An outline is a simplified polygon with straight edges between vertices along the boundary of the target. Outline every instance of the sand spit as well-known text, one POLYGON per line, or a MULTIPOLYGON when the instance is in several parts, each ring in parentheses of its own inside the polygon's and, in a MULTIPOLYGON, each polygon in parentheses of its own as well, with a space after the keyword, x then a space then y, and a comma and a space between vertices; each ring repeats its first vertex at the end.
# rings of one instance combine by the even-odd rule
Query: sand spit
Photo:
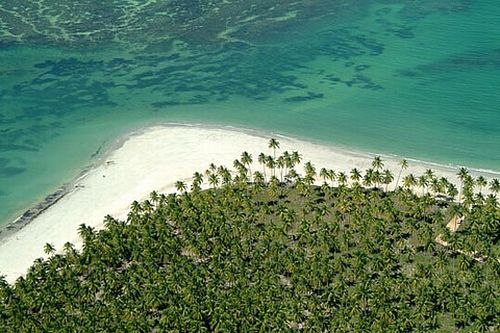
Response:
MULTIPOLYGON (((357 153, 338 148, 270 134, 262 134, 230 128, 210 128, 198 126, 169 125, 150 127, 136 132, 119 141, 116 149, 105 154, 101 161, 72 183, 64 187, 44 204, 29 211, 19 223, 18 231, 8 234, 0 240, 0 274, 5 275, 8 282, 12 282, 27 271, 35 259, 45 256, 43 249, 46 243, 51 243, 59 251, 68 240, 80 248, 81 242, 78 233, 78 226, 83 223, 98 229, 102 227, 103 217, 108 214, 120 219, 125 219, 131 203, 135 200, 146 199, 152 191, 167 193, 175 191, 175 181, 182 180, 189 182, 194 172, 203 172, 211 163, 231 167, 234 159, 239 158, 243 151, 248 151, 257 161, 257 156, 261 151, 272 155, 272 150, 268 148, 268 141, 271 136, 277 137, 281 145, 280 151, 298 151, 302 154, 304 162, 311 160, 318 170, 322 167, 348 172, 355 167, 362 171, 369 167, 374 155, 357 153)), ((455 182, 457 169, 410 162, 410 168, 404 171, 403 175, 410 173, 420 175, 428 168, 432 168, 438 176, 443 176, 455 182)), ((396 178, 399 171, 399 159, 384 158, 385 166, 394 172, 396 178)), ((258 164, 254 162, 253 170, 262 170, 258 164)), ((484 174, 489 178, 498 176, 498 174, 484 174)))

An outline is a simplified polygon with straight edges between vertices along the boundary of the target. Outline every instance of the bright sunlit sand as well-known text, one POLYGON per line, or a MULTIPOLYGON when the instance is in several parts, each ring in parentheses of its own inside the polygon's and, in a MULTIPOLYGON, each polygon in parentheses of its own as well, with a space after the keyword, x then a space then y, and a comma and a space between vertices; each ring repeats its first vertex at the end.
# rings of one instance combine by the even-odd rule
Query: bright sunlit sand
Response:
MULTIPOLYGON (((253 171, 263 169, 257 162, 257 155, 261 152, 272 155, 272 150, 267 146, 271 135, 264 135, 247 131, 228 128, 211 128, 188 126, 176 126, 168 125, 143 129, 128 136, 118 148, 106 154, 98 165, 77 181, 73 189, 57 202, 17 232, 0 241, 0 274, 5 275, 8 282, 12 282, 27 271, 36 258, 45 257, 44 244, 51 243, 60 251, 65 242, 72 242, 78 247, 82 245, 78 233, 78 225, 84 224, 101 229, 103 218, 108 214, 119 219, 125 219, 131 203, 135 200, 146 199, 152 191, 167 193, 175 191, 175 181, 182 180, 189 184, 192 174, 197 171, 202 172, 212 163, 232 167, 233 161, 239 157, 243 151, 249 152, 254 158, 253 171)), ((358 154, 341 149, 280 136, 275 136, 280 143, 280 151, 299 151, 303 157, 303 162, 310 161, 316 166, 318 174, 322 167, 348 172, 355 167, 362 171, 370 167, 373 157, 369 154, 358 154)), ((456 169, 432 166, 410 162, 410 167, 403 172, 403 176, 410 173, 420 176, 427 168, 432 167, 438 176, 448 177, 450 181, 456 182, 456 169)), ((385 167, 391 170, 395 176, 395 181, 388 188, 393 189, 399 170, 399 159, 384 158, 385 167)), ((300 165, 297 170, 303 171, 300 165)))

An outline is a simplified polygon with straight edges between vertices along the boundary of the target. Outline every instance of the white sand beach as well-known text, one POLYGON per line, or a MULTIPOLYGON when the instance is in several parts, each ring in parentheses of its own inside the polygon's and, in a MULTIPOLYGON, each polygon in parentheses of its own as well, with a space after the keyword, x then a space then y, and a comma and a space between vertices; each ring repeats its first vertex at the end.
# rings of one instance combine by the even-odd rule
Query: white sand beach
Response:
MULTIPOLYGON (((8 282, 13 282, 18 277, 24 274, 36 258, 45 257, 43 249, 46 243, 52 243, 59 251, 68 240, 78 247, 82 245, 77 231, 80 224, 84 223, 95 228, 101 228, 104 215, 108 214, 121 219, 126 218, 130 204, 135 200, 146 199, 152 191, 173 192, 175 181, 182 180, 189 182, 194 172, 205 170, 210 163, 232 167, 232 163, 244 151, 251 153, 256 161, 260 151, 272 155, 272 150, 268 148, 268 141, 272 135, 261 135, 229 128, 209 128, 193 126, 169 125, 151 127, 132 134, 115 150, 108 153, 99 164, 78 181, 74 189, 20 230, 4 239, 0 240, 0 274, 5 275, 8 282)), ((304 161, 312 161, 318 170, 322 167, 349 172, 354 166, 361 170, 368 168, 371 163, 373 155, 353 153, 342 149, 279 136, 276 136, 281 145, 280 151, 298 151, 304 156, 304 161)), ((439 176, 444 176, 455 181, 456 169, 410 162, 410 168, 403 172, 403 176, 409 173, 420 175, 430 166, 439 176)), ((399 171, 398 159, 390 159, 384 158, 385 166, 393 171, 396 179, 399 171)), ((254 170, 261 169, 255 162, 254 170)))

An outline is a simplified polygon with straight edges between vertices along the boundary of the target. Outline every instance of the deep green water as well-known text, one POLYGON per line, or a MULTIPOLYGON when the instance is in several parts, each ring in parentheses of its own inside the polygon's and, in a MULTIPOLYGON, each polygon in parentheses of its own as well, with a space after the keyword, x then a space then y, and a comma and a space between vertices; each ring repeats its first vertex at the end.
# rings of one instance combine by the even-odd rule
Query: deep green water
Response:
POLYGON ((0 224, 43 197, 91 162, 96 151, 129 129, 159 121, 176 121, 233 125, 273 131, 379 153, 388 153, 446 164, 456 164, 500 171, 500 6, 494 0, 383 0, 233 1, 150 1, 139 4, 132 1, 57 1, 57 6, 48 1, 17 1, 0 5, 0 224))

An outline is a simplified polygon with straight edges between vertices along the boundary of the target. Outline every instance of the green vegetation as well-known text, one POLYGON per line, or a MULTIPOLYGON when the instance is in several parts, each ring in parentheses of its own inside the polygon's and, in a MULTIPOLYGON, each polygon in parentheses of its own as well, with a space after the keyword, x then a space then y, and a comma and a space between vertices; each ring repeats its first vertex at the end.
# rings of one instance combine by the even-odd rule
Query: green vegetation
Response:
POLYGON ((321 332, 417 332, 436 331, 491 332, 500 329, 499 275, 500 271, 498 238, 500 210, 496 197, 473 194, 471 177, 466 170, 461 170, 463 203, 457 203, 446 195, 452 185, 428 171, 422 177, 408 176, 402 177, 404 186, 392 191, 383 190, 394 178, 379 158, 374 159, 373 168, 363 173, 355 168, 350 174, 321 168, 319 175, 325 182, 320 186, 315 186, 316 168, 310 163, 306 163, 303 177, 294 170, 301 159, 301 154, 285 152, 277 158, 274 151, 280 146, 273 142, 273 156, 259 155, 261 169, 250 175, 251 155, 245 152, 234 164, 237 174, 212 164, 205 173, 195 173, 189 192, 186 183, 176 182, 178 193, 166 195, 153 192, 148 201, 134 203, 125 222, 106 217, 104 230, 98 231, 83 225, 79 229, 85 245, 80 253, 69 242, 60 254, 48 243, 45 251, 52 256, 47 260, 37 260, 27 275, 11 286, 4 282, 0 284, 0 327, 7 332, 69 331, 240 332, 294 331, 321 332), (451 233, 445 225, 458 213, 465 221, 459 232, 451 233), (436 237, 442 233, 450 246, 436 244, 436 237), (420 186, 423 194, 418 196, 410 189, 420 186), (480 260, 466 253, 480 251, 480 260), (202 190, 205 180, 211 186, 202 190))

